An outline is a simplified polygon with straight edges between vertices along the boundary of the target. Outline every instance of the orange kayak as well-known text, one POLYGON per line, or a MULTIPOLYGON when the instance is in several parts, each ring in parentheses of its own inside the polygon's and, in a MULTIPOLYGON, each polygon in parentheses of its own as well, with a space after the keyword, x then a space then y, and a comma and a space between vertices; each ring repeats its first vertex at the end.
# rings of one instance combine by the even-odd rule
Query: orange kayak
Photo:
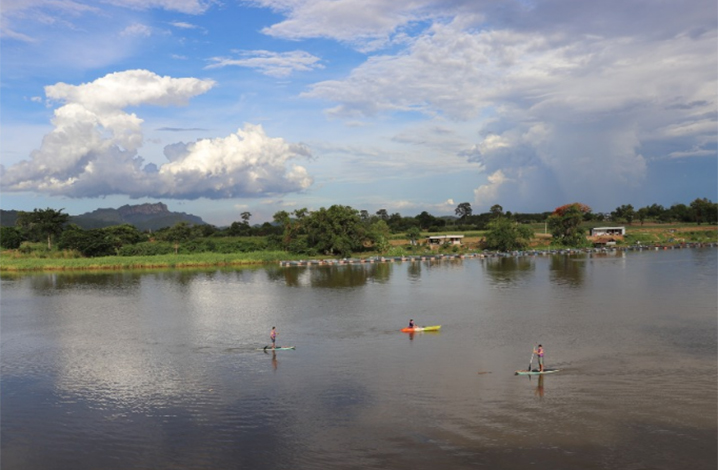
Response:
POLYGON ((422 327, 406 328, 401 329, 401 332, 405 332, 410 333, 414 332, 431 331, 438 331, 441 327, 441 325, 436 325, 434 326, 426 326, 422 327))

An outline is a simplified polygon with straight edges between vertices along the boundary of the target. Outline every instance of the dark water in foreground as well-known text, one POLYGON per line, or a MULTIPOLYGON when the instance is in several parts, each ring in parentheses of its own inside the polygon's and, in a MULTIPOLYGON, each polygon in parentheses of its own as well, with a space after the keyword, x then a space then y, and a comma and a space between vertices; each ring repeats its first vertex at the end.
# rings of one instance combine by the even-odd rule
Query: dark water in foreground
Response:
POLYGON ((477 259, 332 267, 247 269, 230 271, 39 275, 1 278, 1 469, 519 469, 715 469, 718 462, 717 401, 717 252, 716 248, 642 252, 590 257, 548 256, 481 260, 477 259), (513 376, 513 370, 527 368, 533 344, 541 342, 547 350, 547 366, 563 370, 544 379, 513 376), (266 344, 270 327, 277 325, 280 343, 298 348, 273 355, 254 350, 266 344), (411 318, 424 325, 443 324, 441 332, 410 335, 398 332, 411 318))

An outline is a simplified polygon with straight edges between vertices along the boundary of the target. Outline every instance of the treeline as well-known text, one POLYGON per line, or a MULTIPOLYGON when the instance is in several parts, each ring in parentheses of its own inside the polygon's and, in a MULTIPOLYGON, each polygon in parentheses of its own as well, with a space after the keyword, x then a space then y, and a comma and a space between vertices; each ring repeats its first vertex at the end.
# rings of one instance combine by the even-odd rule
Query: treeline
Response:
POLYGON ((174 253, 197 253, 204 252, 227 253, 279 250, 310 256, 323 255, 349 256, 362 251, 386 252, 390 246, 389 239, 400 235, 415 244, 423 232, 487 230, 486 248, 515 249, 526 245, 530 238, 527 224, 546 223, 552 226, 552 234, 557 243, 568 246, 584 243, 585 238, 579 226, 586 223, 632 224, 636 222, 718 224, 718 205, 703 197, 688 204, 676 204, 668 208, 655 204, 637 209, 630 205, 623 205, 608 213, 594 213, 587 206, 576 203, 563 206, 551 212, 533 213, 512 213, 495 204, 487 213, 474 214, 469 203, 459 203, 453 217, 436 217, 425 211, 413 217, 391 214, 382 209, 373 214, 341 205, 310 211, 305 208, 291 212, 281 211, 275 214, 272 222, 250 225, 251 213, 242 212, 239 220, 224 229, 211 225, 182 222, 156 231, 141 231, 129 224, 93 229, 84 229, 69 222, 70 216, 61 209, 36 209, 31 212, 19 212, 15 225, 0 227, 0 246, 5 249, 34 250, 27 242, 47 242, 47 249, 71 250, 88 257, 117 255, 124 256, 145 256, 174 253))

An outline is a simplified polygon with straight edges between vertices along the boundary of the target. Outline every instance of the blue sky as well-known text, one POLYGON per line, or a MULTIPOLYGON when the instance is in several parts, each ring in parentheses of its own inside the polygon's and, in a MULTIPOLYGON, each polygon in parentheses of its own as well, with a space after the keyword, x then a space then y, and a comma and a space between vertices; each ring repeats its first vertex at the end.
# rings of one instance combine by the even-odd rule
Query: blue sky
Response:
POLYGON ((584 202, 596 212, 608 212, 623 204, 642 205, 688 203, 701 196, 715 201, 718 188, 716 105, 718 88, 717 11, 716 1, 657 2, 640 0, 391 0, 3 0, 0 24, 0 208, 22 210, 50 207, 74 215, 100 208, 162 201, 172 210, 195 214, 215 225, 228 225, 249 210, 253 223, 270 220, 276 211, 347 205, 372 213, 382 209, 411 217, 425 211, 435 215, 453 214, 459 203, 470 202, 475 213, 485 212, 495 203, 512 212, 542 212, 570 202, 584 202))

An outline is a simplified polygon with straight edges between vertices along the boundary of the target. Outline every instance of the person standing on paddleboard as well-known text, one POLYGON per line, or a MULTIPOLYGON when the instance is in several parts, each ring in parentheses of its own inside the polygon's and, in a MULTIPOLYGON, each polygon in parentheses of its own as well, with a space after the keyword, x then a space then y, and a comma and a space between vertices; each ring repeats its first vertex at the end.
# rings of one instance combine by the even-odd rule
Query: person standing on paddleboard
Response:
POLYGON ((543 347, 540 343, 537 348, 533 350, 538 359, 539 368, 539 372, 543 372, 544 370, 544 349, 543 347))
POLYGON ((275 327, 273 326, 270 333, 270 337, 272 344, 272 349, 275 349, 276 343, 277 332, 275 327))

